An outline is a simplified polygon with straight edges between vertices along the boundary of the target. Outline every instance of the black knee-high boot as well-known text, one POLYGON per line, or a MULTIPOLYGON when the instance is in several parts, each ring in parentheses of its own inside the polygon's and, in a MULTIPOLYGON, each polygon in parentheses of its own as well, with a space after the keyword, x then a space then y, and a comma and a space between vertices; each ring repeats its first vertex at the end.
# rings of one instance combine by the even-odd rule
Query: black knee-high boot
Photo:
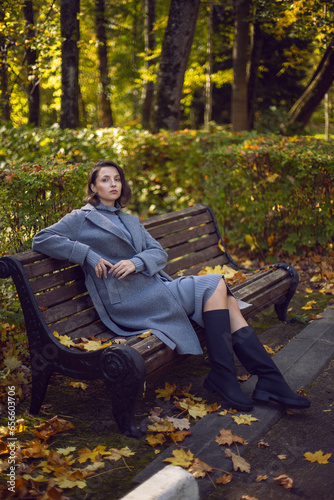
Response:
POLYGON ((234 408, 245 411, 250 411, 253 407, 253 401, 242 393, 237 377, 233 354, 232 339, 230 325, 229 310, 214 310, 204 312, 203 315, 206 337, 207 349, 212 368, 204 382, 204 388, 210 391, 219 393, 224 400, 234 408))
POLYGON ((233 349, 238 358, 243 365, 250 373, 258 375, 258 380, 253 395, 253 399, 266 402, 270 400, 277 402, 288 408, 302 409, 310 407, 310 401, 305 397, 297 395, 289 386, 276 365, 269 355, 254 331, 249 325, 240 329, 232 334, 233 349))

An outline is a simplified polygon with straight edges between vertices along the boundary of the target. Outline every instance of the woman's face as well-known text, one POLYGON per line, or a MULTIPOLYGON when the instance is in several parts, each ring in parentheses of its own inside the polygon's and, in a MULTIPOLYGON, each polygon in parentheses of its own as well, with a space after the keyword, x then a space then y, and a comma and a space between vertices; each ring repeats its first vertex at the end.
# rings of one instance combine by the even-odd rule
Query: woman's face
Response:
POLYGON ((93 182, 90 187, 93 192, 98 194, 100 200, 104 205, 111 206, 115 206, 115 202, 120 198, 122 190, 122 184, 120 175, 118 171, 115 167, 106 166, 101 168, 98 173, 94 186, 93 182))

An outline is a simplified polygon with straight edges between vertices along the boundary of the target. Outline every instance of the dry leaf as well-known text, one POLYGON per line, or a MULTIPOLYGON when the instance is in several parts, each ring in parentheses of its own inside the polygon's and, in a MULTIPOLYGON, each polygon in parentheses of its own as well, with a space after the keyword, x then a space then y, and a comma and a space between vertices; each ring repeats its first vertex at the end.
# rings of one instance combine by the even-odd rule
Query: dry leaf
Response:
POLYGON ((317 462, 320 464, 325 464, 329 463, 328 460, 331 456, 332 455, 331 453, 324 455, 322 451, 320 450, 314 453, 308 452, 304 453, 304 455, 305 459, 311 462, 317 462))
POLYGON ((256 482, 266 481, 264 480, 268 479, 268 476, 266 475, 257 475, 256 480, 256 482))
POLYGON ((73 429, 74 425, 70 422, 59 418, 56 416, 50 420, 39 425, 34 427, 33 431, 37 437, 45 441, 55 434, 73 429))
POLYGON ((150 446, 155 447, 155 446, 164 444, 166 441, 166 437, 164 433, 158 433, 156 434, 149 434, 146 436, 146 440, 150 446))
POLYGON ((245 472, 250 473, 250 465, 245 459, 240 456, 233 453, 230 449, 226 449, 225 452, 225 457, 230 458, 232 459, 233 467, 236 472, 239 468, 241 472, 245 472))
POLYGON ((192 465, 188 468, 188 471, 196 478, 204 478, 206 474, 213 471, 213 468, 200 460, 201 459, 195 458, 193 461, 192 465))
POLYGON ((215 441, 220 445, 226 445, 231 446, 231 444, 236 443, 240 443, 244 445, 248 444, 249 443, 245 439, 240 436, 233 434, 231 430, 229 429, 222 429, 219 436, 216 436, 215 441))
POLYGON ((173 441, 174 443, 181 442, 186 438, 184 437, 190 436, 191 434, 191 432, 187 431, 183 431, 179 430, 181 431, 172 432, 168 434, 173 441))
POLYGON ((88 385, 82 382, 70 382, 70 385, 74 387, 75 388, 79 388, 85 390, 88 386, 88 385))
POLYGON ((182 418, 182 419, 171 417, 167 417, 167 421, 171 422, 174 425, 175 429, 182 430, 186 430, 190 428, 190 423, 188 419, 186 418, 182 418))
POLYGON ((248 495, 243 495, 242 497, 241 495, 241 500, 259 500, 258 497, 252 497, 248 495))
POLYGON ((226 484, 230 483, 233 477, 232 474, 223 474, 225 475, 220 475, 216 481, 216 484, 226 484))
POLYGON ((274 481, 281 485, 286 489, 289 490, 292 488, 293 484, 293 480, 288 476, 284 474, 285 475, 281 475, 276 478, 274 478, 274 481))
POLYGON ((262 440, 261 439, 258 443, 258 448, 260 448, 269 447, 270 445, 262 440))

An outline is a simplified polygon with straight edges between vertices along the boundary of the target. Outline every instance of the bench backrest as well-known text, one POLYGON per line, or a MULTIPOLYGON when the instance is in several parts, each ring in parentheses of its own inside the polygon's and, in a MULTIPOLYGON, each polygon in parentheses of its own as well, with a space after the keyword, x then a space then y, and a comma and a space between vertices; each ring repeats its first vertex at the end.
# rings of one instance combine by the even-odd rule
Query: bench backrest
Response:
MULTIPOLYGON (((106 328, 100 320, 85 287, 83 270, 77 265, 71 264, 66 261, 57 260, 32 251, 16 255, 24 268, 37 302, 39 309, 51 331, 56 331, 61 335, 66 334, 73 338, 93 336, 101 336, 105 338, 112 338, 113 334, 106 328)), ((175 278, 180 272, 185 275, 196 274, 206 265, 212 266, 227 264, 228 258, 218 245, 220 237, 214 216, 207 206, 199 204, 193 207, 144 220, 143 224, 153 237, 157 239, 166 250, 169 257, 166 272, 175 278)))

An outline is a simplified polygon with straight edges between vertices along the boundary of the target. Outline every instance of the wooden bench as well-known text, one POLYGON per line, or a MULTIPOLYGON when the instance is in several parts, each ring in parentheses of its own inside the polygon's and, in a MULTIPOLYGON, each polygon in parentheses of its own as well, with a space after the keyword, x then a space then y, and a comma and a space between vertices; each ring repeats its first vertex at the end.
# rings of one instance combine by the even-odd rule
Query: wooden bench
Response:
MULTIPOLYGON (((80 266, 64 261, 53 259, 32 250, 14 255, 6 255, 0 259, 0 278, 12 277, 18 293, 24 315, 30 350, 32 377, 31 414, 37 414, 44 400, 51 373, 56 372, 77 379, 89 380, 100 379, 105 381, 110 394, 114 417, 122 433, 139 438, 140 432, 133 423, 134 410, 137 398, 142 391, 145 378, 150 380, 182 357, 153 336, 143 339, 135 336, 127 337, 125 343, 112 345, 88 352, 66 347, 55 338, 53 332, 75 339, 93 337, 107 339, 119 339, 100 320, 85 287, 83 271, 80 266)), ((198 204, 190 208, 147 219, 143 223, 152 236, 158 240, 167 251, 169 258, 165 271, 172 276, 196 274, 205 266, 227 265, 248 272, 234 261, 225 248, 212 210, 206 205, 198 204)), ((245 318, 250 318, 260 311, 274 304, 279 318, 287 322, 287 307, 298 285, 298 274, 291 265, 280 263, 263 270, 250 271, 246 280, 231 288, 237 297, 252 304, 244 313, 245 318)), ((204 337, 202 329, 194 325, 202 344, 204 337)))

